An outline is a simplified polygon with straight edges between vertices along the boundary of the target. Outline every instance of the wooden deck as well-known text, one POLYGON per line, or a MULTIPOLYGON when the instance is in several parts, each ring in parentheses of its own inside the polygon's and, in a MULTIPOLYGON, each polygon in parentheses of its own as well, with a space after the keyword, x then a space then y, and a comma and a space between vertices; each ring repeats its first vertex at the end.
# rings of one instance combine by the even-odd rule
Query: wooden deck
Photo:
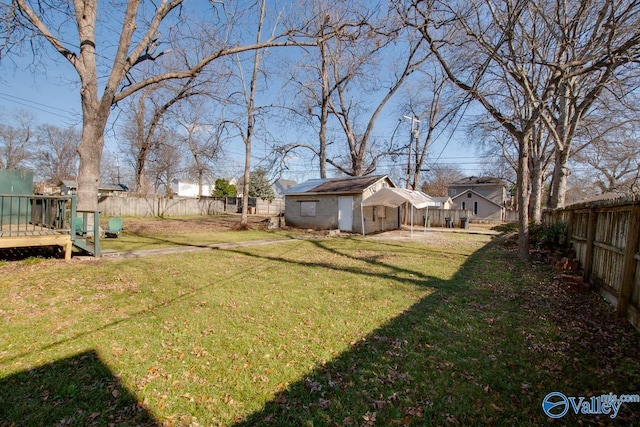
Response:
POLYGON ((8 226, 4 225, 0 231, 0 248, 34 247, 37 246, 62 246, 65 252, 65 260, 70 260, 72 252, 72 242, 70 232, 61 230, 53 230, 42 226, 27 224, 23 224, 8 226))
POLYGON ((71 258, 73 242, 73 238, 69 221, 68 205, 75 209, 73 198, 56 196, 0 194, 0 248, 5 249, 48 246, 61 246, 64 250, 66 261, 71 258))

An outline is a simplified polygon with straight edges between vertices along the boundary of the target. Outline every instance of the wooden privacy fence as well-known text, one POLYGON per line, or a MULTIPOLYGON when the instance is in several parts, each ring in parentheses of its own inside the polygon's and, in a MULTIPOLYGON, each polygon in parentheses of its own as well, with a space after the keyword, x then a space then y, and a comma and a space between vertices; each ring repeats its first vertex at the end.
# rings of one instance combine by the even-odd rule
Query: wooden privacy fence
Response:
POLYGON ((583 268, 585 279, 591 283, 597 285, 602 293, 616 308, 619 316, 626 318, 640 331, 640 202, 637 198, 621 201, 574 205, 564 209, 545 212, 543 218, 546 225, 565 223, 567 227, 567 244, 572 246, 583 268))
MULTIPOLYGON (((240 213, 242 201, 238 198, 213 198, 209 197, 193 198, 176 197, 172 198, 153 196, 104 196, 99 199, 98 208, 103 216, 169 216, 192 215, 212 215, 227 212, 240 213)), ((249 198, 249 213, 264 215, 278 215, 284 211, 284 201, 277 199, 271 202, 261 199, 249 198)))
POLYGON ((461 227, 461 218, 471 218, 473 215, 473 211, 469 210, 453 209, 442 209, 435 207, 427 209, 417 209, 414 214, 414 220, 416 225, 425 225, 425 216, 429 216, 431 227, 445 227, 445 218, 452 218, 453 227, 461 227))

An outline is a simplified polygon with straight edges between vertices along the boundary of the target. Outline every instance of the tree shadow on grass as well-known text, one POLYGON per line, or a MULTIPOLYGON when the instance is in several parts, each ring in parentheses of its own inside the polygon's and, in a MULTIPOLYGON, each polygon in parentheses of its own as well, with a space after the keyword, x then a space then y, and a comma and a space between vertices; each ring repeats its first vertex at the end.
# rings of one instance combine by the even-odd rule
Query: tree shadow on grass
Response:
POLYGON ((0 379, 0 426, 102 425, 133 426, 158 426, 159 424, 153 417, 137 400, 136 396, 120 384, 119 380, 101 360, 96 351, 88 351, 0 379))
MULTIPOLYGON (((259 412, 250 415, 235 427, 271 425, 276 426, 357 425, 441 425, 460 422, 465 425, 474 418, 460 419, 459 414, 475 410, 469 394, 471 387, 459 388, 456 383, 466 376, 463 382, 475 381, 477 390, 470 393, 481 397, 485 384, 479 379, 473 379, 475 369, 485 369, 493 362, 484 351, 483 339, 468 330, 468 322, 462 317, 470 312, 455 313, 455 307, 460 303, 459 298, 470 289, 466 280, 469 273, 459 272, 453 280, 441 280, 413 270, 385 264, 375 257, 360 256, 319 242, 312 242, 319 248, 372 265, 384 264, 388 271, 375 274, 392 280, 427 286, 437 290, 354 345, 349 350, 330 362, 317 367, 303 378, 282 391, 259 412), (460 411, 460 400, 465 400, 466 410, 460 411)), ((467 259, 467 269, 482 256, 483 248, 467 259)), ((359 267, 353 273, 368 274, 359 267)), ((311 266, 323 266, 312 262, 311 266)))
MULTIPOLYGON (((287 385, 259 411, 249 415, 234 427, 259 426, 432 425, 540 425, 549 421, 540 404, 547 393, 558 390, 574 396, 595 396, 612 391, 621 393, 635 391, 637 376, 634 368, 611 377, 610 369, 590 370, 591 365, 611 368, 612 361, 579 352, 575 343, 554 335, 560 326, 548 321, 544 307, 536 306, 538 288, 551 283, 524 283, 532 272, 530 265, 514 262, 514 256, 497 250, 495 241, 472 254, 451 280, 444 280, 417 274, 414 283, 435 288, 434 292, 376 330, 332 361, 320 365, 296 382, 287 385), (574 366, 578 357, 584 357, 586 365, 574 366)), ((569 413, 559 424, 574 424, 580 421, 605 425, 613 421, 606 415, 587 417, 569 413)), ((635 408, 623 408, 617 421, 639 421, 635 408)), ((395 269, 383 276, 404 275, 409 270, 395 269)), ((376 265, 379 259, 357 258, 376 265)), ((640 367, 632 356, 624 361, 640 367)), ((327 250, 337 251, 320 243, 315 243, 327 250)), ((545 271, 537 271, 540 277, 545 278, 545 271)), ((336 251, 350 257, 347 252, 336 251)))
MULTIPOLYGON (((369 251, 362 253, 352 249, 337 249, 328 241, 313 239, 299 240, 299 244, 310 244, 323 251, 331 253, 339 257, 343 257, 361 264, 343 265, 329 261, 313 260, 301 261, 297 259, 288 259, 277 254, 264 253, 258 254, 240 247, 233 247, 225 248, 227 252, 232 252, 255 259, 257 262, 267 261, 282 265, 301 266, 309 268, 319 268, 338 271, 342 273, 351 273, 355 275, 372 276, 406 284, 433 287, 443 285, 447 287, 456 286, 458 282, 444 281, 416 269, 402 267, 389 262, 385 262, 385 257, 393 255, 394 250, 389 250, 392 246, 381 243, 377 243, 387 252, 369 251)), ((411 254, 417 257, 424 256, 427 251, 421 251, 417 248, 410 248, 398 245, 397 252, 403 255, 411 254)), ((370 247, 372 242, 368 242, 370 247)))

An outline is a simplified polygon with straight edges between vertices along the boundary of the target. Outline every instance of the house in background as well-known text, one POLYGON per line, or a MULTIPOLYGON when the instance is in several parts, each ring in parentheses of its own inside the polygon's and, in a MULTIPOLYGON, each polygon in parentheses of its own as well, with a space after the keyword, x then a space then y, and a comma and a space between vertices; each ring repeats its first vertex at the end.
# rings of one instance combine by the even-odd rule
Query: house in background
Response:
POLYGON ((435 201, 441 203, 441 204, 440 208, 445 210, 454 209, 454 204, 452 199, 448 196, 443 196, 445 197, 430 197, 435 201))
POLYGON ((202 189, 201 193, 198 183, 192 181, 180 179, 172 179, 171 182, 171 189, 174 195, 181 197, 198 197, 201 195, 207 197, 212 195, 215 187, 215 185, 208 181, 203 180, 202 189))
POLYGON ((297 185, 296 181, 285 179, 279 178, 273 185, 274 191, 277 199, 283 199, 286 192, 288 190, 296 185, 297 185))
POLYGON ((364 221, 367 233, 378 231, 372 228, 379 227, 386 229, 399 228, 399 212, 398 208, 371 207, 361 210, 362 201, 381 189, 387 187, 396 187, 386 175, 373 176, 355 177, 310 180, 292 187, 285 192, 285 220, 287 225, 303 228, 326 230, 338 229, 344 231, 362 233, 362 225, 364 221), (363 222, 361 212, 365 213, 363 222))
POLYGON ((509 199, 507 194, 506 185, 502 179, 491 177, 478 177, 470 176, 451 183, 447 184, 447 194, 453 202, 454 208, 472 210, 475 218, 503 221, 505 217, 505 204, 509 199))
MULTIPOLYGON (((98 191, 98 196, 111 196, 115 195, 122 194, 129 191, 129 189, 126 185, 122 184, 99 184, 98 191)), ((59 181, 60 193, 62 196, 76 194, 77 190, 77 184, 75 180, 65 180, 67 179, 59 181)))

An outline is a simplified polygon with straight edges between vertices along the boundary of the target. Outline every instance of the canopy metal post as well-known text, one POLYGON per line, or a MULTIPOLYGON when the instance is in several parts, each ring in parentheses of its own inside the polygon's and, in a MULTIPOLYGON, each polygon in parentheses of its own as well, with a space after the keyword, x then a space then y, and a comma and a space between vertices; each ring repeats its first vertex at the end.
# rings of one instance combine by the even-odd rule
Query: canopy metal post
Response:
POLYGON ((426 234, 427 228, 428 211, 428 207, 427 205, 425 209, 424 226, 424 234, 426 234))
POLYGON ((413 204, 410 204, 410 212, 411 222, 410 231, 411 239, 413 238, 413 234, 414 218, 414 208, 413 204))
MULTIPOLYGON (((425 225, 425 234, 428 212, 428 207, 433 206, 440 206, 441 204, 432 200, 429 196, 417 191, 395 188, 386 187, 379 190, 367 198, 361 201, 362 234, 365 235, 365 222, 363 210, 365 206, 381 206, 399 209, 405 203, 411 206, 411 237, 413 237, 413 229, 415 225, 414 209, 421 209, 426 208, 425 225)), ((384 222, 381 217, 381 229, 384 230, 384 222)))

